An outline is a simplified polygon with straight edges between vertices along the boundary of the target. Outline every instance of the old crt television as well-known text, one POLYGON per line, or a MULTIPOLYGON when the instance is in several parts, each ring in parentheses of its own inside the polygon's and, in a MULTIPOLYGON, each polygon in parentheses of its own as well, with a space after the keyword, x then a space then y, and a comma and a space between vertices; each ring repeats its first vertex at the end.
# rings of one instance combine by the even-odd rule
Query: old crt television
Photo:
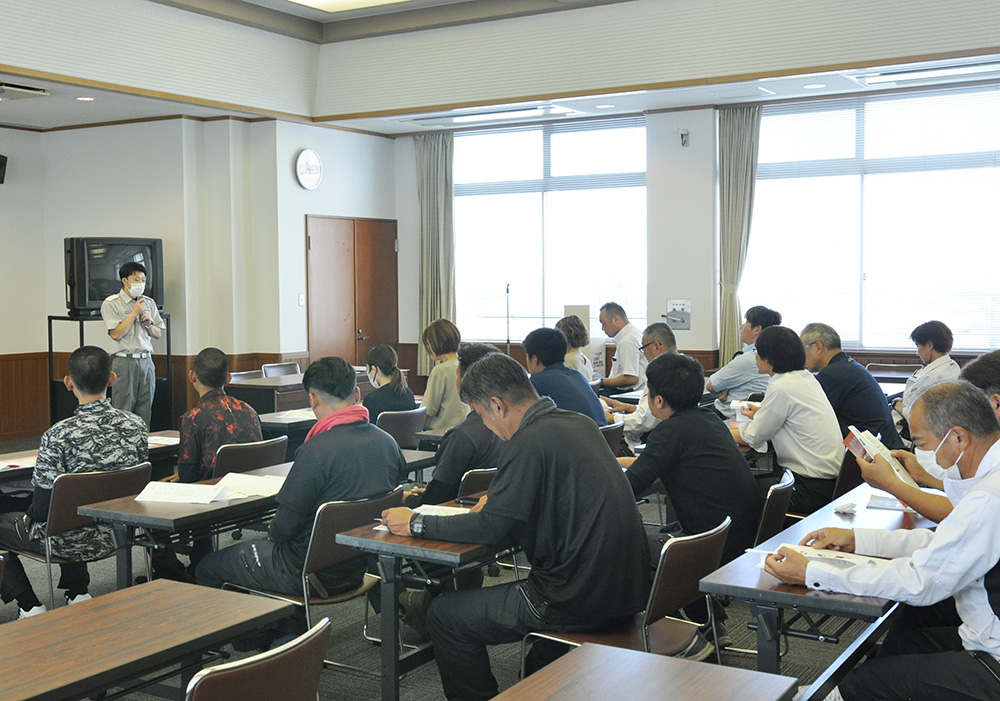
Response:
POLYGON ((163 267, 162 240, 149 238, 68 238, 64 239, 65 263, 66 302, 70 316, 98 316, 103 300, 123 289, 118 273, 120 267, 127 262, 137 262, 143 265, 147 271, 146 296, 151 297, 162 310, 163 303, 163 267))

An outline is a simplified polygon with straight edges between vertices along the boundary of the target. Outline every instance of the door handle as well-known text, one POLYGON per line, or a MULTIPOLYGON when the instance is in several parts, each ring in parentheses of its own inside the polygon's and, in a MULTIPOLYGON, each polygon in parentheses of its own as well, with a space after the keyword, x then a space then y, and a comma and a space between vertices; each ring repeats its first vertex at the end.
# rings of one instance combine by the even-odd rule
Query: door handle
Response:
POLYGON ((362 329, 357 329, 358 336, 357 339, 358 342, 372 338, 369 336, 360 335, 363 333, 362 329))

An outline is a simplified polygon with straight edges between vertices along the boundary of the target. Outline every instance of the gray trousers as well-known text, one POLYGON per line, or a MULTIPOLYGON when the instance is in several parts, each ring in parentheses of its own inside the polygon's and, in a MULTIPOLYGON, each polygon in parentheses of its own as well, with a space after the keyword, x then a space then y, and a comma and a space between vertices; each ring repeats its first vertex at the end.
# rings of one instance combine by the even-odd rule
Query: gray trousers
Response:
POLYGON ((151 416, 151 409, 155 387, 155 368, 151 357, 137 358, 114 356, 112 360, 112 371, 118 376, 112 387, 111 405, 116 408, 134 413, 140 417, 149 429, 151 416))

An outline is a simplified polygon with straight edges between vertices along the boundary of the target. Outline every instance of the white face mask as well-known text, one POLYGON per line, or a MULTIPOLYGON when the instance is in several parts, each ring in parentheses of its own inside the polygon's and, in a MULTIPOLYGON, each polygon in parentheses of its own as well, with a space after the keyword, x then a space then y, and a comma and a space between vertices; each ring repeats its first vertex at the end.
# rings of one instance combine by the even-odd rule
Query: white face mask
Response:
POLYGON ((143 294, 145 287, 145 283, 130 283, 129 293, 133 299, 137 299, 143 294))
MULTIPOLYGON (((949 429, 939 444, 934 450, 933 453, 935 457, 935 461, 937 462, 937 454, 940 449, 948 437, 951 433, 953 429, 949 429)), ((944 466, 938 461, 938 465, 947 470, 957 466, 963 456, 965 451, 963 450, 954 461, 952 465, 948 466, 944 466)))
POLYGON ((377 380, 377 370, 368 370, 368 377, 371 383, 375 388, 379 388, 380 386, 377 380))

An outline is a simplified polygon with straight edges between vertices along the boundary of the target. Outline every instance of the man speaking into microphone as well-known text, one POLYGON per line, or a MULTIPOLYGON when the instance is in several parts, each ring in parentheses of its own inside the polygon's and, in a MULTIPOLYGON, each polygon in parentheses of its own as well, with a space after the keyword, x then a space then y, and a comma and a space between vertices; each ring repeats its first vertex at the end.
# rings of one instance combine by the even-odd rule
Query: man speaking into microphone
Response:
POLYGON ((135 262, 129 262, 120 267, 119 274, 123 288, 116 294, 109 296, 102 304, 101 313, 110 337, 117 343, 117 350, 113 353, 112 370, 117 377, 112 387, 112 407, 134 413, 142 419, 148 428, 150 424, 152 400, 155 389, 155 371, 152 359, 152 339, 160 338, 165 325, 152 298, 144 296, 147 272, 144 266, 135 262))

